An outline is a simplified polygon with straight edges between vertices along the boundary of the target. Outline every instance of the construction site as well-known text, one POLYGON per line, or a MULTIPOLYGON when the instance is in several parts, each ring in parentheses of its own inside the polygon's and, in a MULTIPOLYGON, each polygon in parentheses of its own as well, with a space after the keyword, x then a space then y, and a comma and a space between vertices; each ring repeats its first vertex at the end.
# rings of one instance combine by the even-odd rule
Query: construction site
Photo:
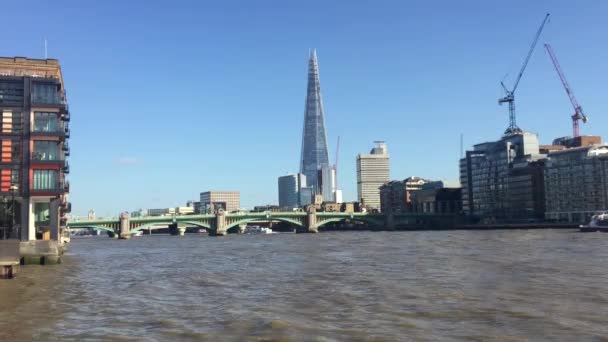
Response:
POLYGON ((541 145, 537 134, 522 130, 516 123, 515 94, 551 14, 546 14, 534 37, 531 45, 513 85, 509 88, 504 82, 500 83, 505 95, 498 100, 499 105, 507 104, 509 124, 501 138, 495 141, 479 143, 462 155, 459 164, 463 211, 472 221, 486 224, 501 223, 516 223, 553 222, 586 223, 594 213, 608 210, 608 145, 603 144, 600 136, 580 136, 580 122, 587 123, 588 118, 576 98, 551 45, 545 42, 544 47, 572 106, 568 119, 572 121, 572 135, 556 138, 549 144, 541 145))

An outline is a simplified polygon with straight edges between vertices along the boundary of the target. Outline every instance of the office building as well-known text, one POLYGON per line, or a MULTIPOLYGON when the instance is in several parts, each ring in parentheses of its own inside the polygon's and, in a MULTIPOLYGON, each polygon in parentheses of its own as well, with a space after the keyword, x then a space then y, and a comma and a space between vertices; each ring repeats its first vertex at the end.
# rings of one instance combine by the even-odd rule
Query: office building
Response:
POLYGON ((411 209, 413 213, 428 214, 459 214, 461 211, 461 188, 454 188, 433 187, 416 190, 411 193, 411 209))
POLYGON ((302 187, 300 190, 300 203, 301 207, 305 207, 308 205, 312 204, 314 200, 314 192, 312 187, 310 186, 306 186, 308 187, 302 187))
POLYGON ((223 208, 225 211, 229 212, 238 211, 240 208, 240 193, 237 191, 209 191, 200 193, 201 209, 203 213, 213 213, 215 209, 223 208))
POLYGON ((96 219, 96 215, 95 210, 91 209, 88 212, 87 219, 90 220, 94 220, 96 219))
POLYGON ((144 217, 148 214, 146 210, 142 209, 139 209, 132 212, 131 212, 130 216, 133 217, 144 217))
POLYGON ((433 181, 422 178, 421 177, 411 176, 402 181, 391 181, 384 184, 380 187, 380 195, 381 203, 380 208, 382 212, 402 213, 413 212, 411 197, 412 192, 424 189, 436 189, 443 188, 443 181, 433 181))
POLYGON ((462 202, 463 210, 468 216, 479 219, 486 223, 499 222, 515 222, 535 220, 542 220, 544 216, 544 195, 543 166, 545 155, 541 154, 537 135, 526 132, 522 132, 503 136, 500 140, 478 144, 460 160, 460 180, 462 187, 462 202))
MULTIPOLYGON (((545 184, 545 200, 546 206, 545 219, 552 221, 587 223, 592 215, 599 211, 608 211, 608 145, 599 144, 595 145, 586 145, 550 152, 546 161, 544 178, 545 184)), ((599 138, 593 142, 600 142, 599 138)))
POLYGON ((191 215, 195 213, 195 210, 193 206, 186 206, 184 207, 178 207, 174 208, 174 211, 176 215, 191 215))
POLYGON ((175 208, 152 208, 154 209, 149 209, 147 210, 148 216, 164 216, 171 215, 175 214, 175 208))
POLYGON ((201 214, 201 202, 199 201, 195 201, 194 203, 193 201, 194 213, 197 214, 201 214))
POLYGON ((359 154, 356 159, 357 177, 357 192, 360 203, 364 206, 371 209, 380 209, 380 187, 390 180, 389 156, 386 144, 381 141, 377 141, 369 154, 359 154))
POLYGON ((325 167, 329 167, 329 159, 325 126, 323 105, 320 87, 319 73, 316 50, 310 52, 308 68, 308 80, 304 119, 302 141, 302 145, 300 163, 300 172, 306 176, 307 185, 312 187, 316 193, 321 192, 318 182, 318 171, 325 167))
POLYGON ((297 174, 292 174, 284 176, 278 178, 278 187, 279 203, 279 207, 286 210, 291 210, 302 206, 300 199, 301 199, 301 189, 307 186, 306 177, 304 174, 299 173, 297 174))
POLYGON ((68 123, 70 118, 61 68, 58 61, 54 59, 31 59, 20 57, 8 58, 0 57, 0 107, 1 119, 0 137, 2 149, 0 163, 0 196, 10 204, 3 207, 3 213, 0 217, 1 238, 17 238, 23 241, 44 239, 59 240, 67 220, 67 214, 71 207, 67 200, 69 187, 66 177, 69 172, 67 158, 70 153, 68 142, 70 135, 68 123))
POLYGON ((332 166, 323 166, 318 172, 318 193, 322 195, 324 202, 336 202, 336 169, 332 166))

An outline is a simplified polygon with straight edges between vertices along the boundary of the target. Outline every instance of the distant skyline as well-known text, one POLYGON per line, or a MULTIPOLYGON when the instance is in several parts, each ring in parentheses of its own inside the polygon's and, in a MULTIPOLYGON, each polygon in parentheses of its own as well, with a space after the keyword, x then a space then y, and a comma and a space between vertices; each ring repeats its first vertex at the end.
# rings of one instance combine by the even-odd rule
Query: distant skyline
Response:
POLYGON ((536 30, 546 11, 552 14, 515 96, 518 127, 539 134, 542 143, 550 143, 555 137, 570 135, 572 108, 542 44, 551 43, 569 82, 590 120, 581 126, 581 134, 606 135, 608 105, 605 100, 608 51, 605 45, 607 1, 533 1, 515 0, 507 3, 488 1, 318 1, 296 2, 272 1, 122 1, 85 2, 70 0, 59 2, 36 1, 3 3, 3 22, 9 33, 1 38, 0 55, 44 58, 44 38, 48 40, 48 56, 61 62, 72 115, 70 173, 73 214, 84 216, 93 208, 99 216, 116 216, 120 211, 183 205, 208 190, 240 190, 243 207, 277 202, 276 177, 298 171, 305 96, 308 50, 316 47, 321 65, 328 146, 332 159, 337 136, 341 137, 339 176, 345 200, 356 200, 356 154, 368 152, 374 140, 385 140, 391 149, 391 178, 400 180, 412 175, 451 182, 458 180, 459 139, 464 134, 464 147, 499 138, 508 125, 507 107, 498 105, 503 77, 510 86, 519 69, 536 30))

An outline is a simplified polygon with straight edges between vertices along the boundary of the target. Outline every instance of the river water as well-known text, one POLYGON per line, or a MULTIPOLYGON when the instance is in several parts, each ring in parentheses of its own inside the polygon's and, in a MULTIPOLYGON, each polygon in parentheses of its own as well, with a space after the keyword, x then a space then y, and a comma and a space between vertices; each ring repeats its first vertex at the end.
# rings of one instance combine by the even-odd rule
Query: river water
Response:
POLYGON ((531 340, 603 340, 608 334, 608 234, 584 234, 566 230, 498 231, 346 232, 307 234, 231 235, 226 237, 188 236, 145 236, 122 241, 101 237, 73 239, 62 266, 25 266, 17 279, 0 281, 0 341, 43 340, 196 341, 334 341, 485 340, 508 341, 531 340))

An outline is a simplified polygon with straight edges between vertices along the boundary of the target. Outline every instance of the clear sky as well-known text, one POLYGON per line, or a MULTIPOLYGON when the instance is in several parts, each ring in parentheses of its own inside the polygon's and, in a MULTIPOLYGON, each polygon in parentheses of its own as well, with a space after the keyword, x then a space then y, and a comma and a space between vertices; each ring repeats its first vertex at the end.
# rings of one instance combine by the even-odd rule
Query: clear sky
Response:
POLYGON ((308 49, 317 48, 331 160, 335 158, 336 138, 340 136, 339 184, 347 200, 356 200, 355 154, 368 152, 374 140, 386 140, 391 158, 391 178, 400 179, 413 175, 451 181, 458 180, 459 136, 464 135, 465 148, 482 141, 498 139, 508 124, 507 108, 498 106, 503 76, 510 86, 520 67, 532 39, 546 11, 552 15, 515 96, 519 127, 538 133, 545 144, 555 137, 570 135, 572 109, 542 43, 550 41, 579 100, 591 120, 580 132, 608 136, 606 89, 608 70, 608 49, 606 45, 608 6, 607 1, 506 1, 315 1, 227 1, 77 1, 8 1, 2 4, 2 35, 0 39, 0 55, 44 58, 44 36, 48 39, 48 57, 61 60, 72 115, 71 198, 75 215, 84 215, 92 207, 101 216, 117 215, 119 211, 182 205, 209 189, 241 190, 242 207, 277 202, 277 176, 298 171, 306 85, 308 49))

